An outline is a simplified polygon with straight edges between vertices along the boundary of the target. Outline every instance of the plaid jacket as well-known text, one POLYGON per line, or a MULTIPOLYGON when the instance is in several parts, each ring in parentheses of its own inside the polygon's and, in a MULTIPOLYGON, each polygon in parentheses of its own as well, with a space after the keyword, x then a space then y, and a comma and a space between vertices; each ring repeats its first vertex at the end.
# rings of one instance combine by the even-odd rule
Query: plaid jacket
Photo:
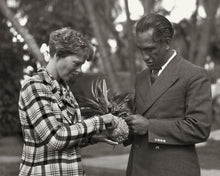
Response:
POLYGON ((104 124, 102 118, 95 116, 89 119, 82 120, 78 104, 75 99, 68 86, 63 86, 60 84, 49 75, 45 69, 41 69, 36 75, 24 81, 21 90, 19 100, 19 115, 24 139, 24 143, 22 157, 19 174, 21 176, 26 175, 43 176, 41 175, 52 176, 78 176, 85 175, 81 161, 80 148, 80 144, 85 145, 91 135, 101 132, 104 128, 104 124))

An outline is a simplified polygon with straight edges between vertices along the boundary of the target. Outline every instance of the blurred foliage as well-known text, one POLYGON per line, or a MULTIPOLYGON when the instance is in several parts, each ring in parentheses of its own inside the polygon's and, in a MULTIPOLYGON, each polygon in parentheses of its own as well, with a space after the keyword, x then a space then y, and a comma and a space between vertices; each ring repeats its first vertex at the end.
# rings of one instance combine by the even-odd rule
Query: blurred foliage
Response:
POLYGON ((66 1, 53 0, 49 1, 45 0, 32 1, 28 0, 22 0, 20 6, 17 10, 22 12, 23 16, 28 16, 28 22, 26 26, 37 41, 39 45, 43 43, 48 43, 48 37, 50 33, 54 30, 65 26, 71 27, 82 32, 83 33, 91 36, 92 33, 89 27, 88 17, 87 19, 86 16, 85 9, 84 9, 80 0, 64 0, 66 1))
POLYGON ((24 62, 22 59, 23 52, 21 43, 12 43, 12 34, 8 32, 9 28, 6 25, 6 21, 0 14, 0 22, 1 26, 0 31, 1 40, 0 51, 0 86, 1 84, 0 93, 0 135, 5 135, 14 134, 21 131, 19 124, 18 111, 18 105, 17 107, 18 100, 18 96, 20 88, 20 80, 23 76, 23 72, 24 62))
MULTIPOLYGON (((84 0, 66 0, 62 1, 58 0, 36 0, 15 0, 19 5, 10 9, 20 18, 24 17, 28 19, 25 26, 34 37, 40 47, 44 43, 48 43, 48 39, 50 32, 61 27, 69 26, 87 35, 89 39, 95 38, 91 24, 89 20, 88 14, 85 8, 84 0)), ((1 86, 0 93, 0 134, 12 134, 20 131, 19 124, 17 106, 20 85, 20 81, 23 77, 25 68, 30 64, 36 72, 37 65, 36 61, 31 55, 29 61, 23 61, 23 55, 28 54, 27 50, 23 49, 25 42, 12 42, 13 35, 10 31, 10 27, 6 25, 7 20, 0 15, 0 21, 1 25, 0 32, 0 37, 1 41, 0 48, 0 82, 1 86)), ((106 43, 106 48, 108 52, 110 61, 114 71, 117 72, 118 80, 123 92, 128 91, 132 91, 129 81, 129 51, 128 53, 129 43, 128 30, 126 22, 120 23, 124 29, 120 32, 115 29, 115 21, 122 10, 118 0, 91 0, 94 6, 97 20, 100 25, 98 26, 101 30, 102 36, 106 43), (108 43, 108 39, 112 39, 116 41, 117 45, 115 52, 110 51, 113 50, 108 43)), ((205 35, 201 30, 205 19, 201 18, 196 23, 196 32, 193 28, 194 24, 193 15, 189 21, 185 19, 174 25, 176 30, 174 43, 175 47, 187 59, 190 55, 190 48, 192 44, 193 37, 196 33, 195 39, 198 43, 201 37, 205 35)), ((219 16, 216 16, 216 22, 211 29, 210 37, 210 45, 208 49, 208 55, 215 64, 215 68, 209 71, 213 84, 220 75, 220 29, 219 16)), ((72 91, 79 95, 89 95, 91 83, 94 78, 97 78, 97 75, 88 75, 81 77, 71 82, 72 91)), ((145 10, 151 7, 151 11, 156 11, 167 16, 170 13, 161 7, 161 0, 154 1, 150 0, 141 0, 145 10)), ((137 71, 141 71, 144 65, 141 60, 141 55, 134 47, 134 52, 137 71)), ((99 51, 97 51, 93 68, 97 65, 100 71, 105 71, 99 51)), ((200 46, 196 45, 194 56, 199 52, 200 46)), ((136 21, 131 21, 133 26, 136 21)), ((97 47, 97 42, 93 44, 97 47)))
MULTIPOLYGON (((45 0, 32 1, 28 0, 22 0, 20 6, 17 10, 24 16, 28 15, 28 22, 26 26, 38 42, 39 45, 43 43, 48 43, 48 37, 51 32, 56 29, 66 26, 72 27, 73 29, 78 30, 84 34, 85 34, 91 38, 94 36, 92 31, 87 12, 86 11, 82 0, 64 0, 66 1, 53 0, 49 1, 45 0)), ((120 11, 120 9, 117 5, 116 0, 111 1, 101 0, 103 1, 97 0, 93 0, 94 5, 96 9, 98 16, 102 17, 105 23, 113 26, 113 22, 115 18, 120 11), (115 15, 113 18, 111 11, 114 7, 115 15)))

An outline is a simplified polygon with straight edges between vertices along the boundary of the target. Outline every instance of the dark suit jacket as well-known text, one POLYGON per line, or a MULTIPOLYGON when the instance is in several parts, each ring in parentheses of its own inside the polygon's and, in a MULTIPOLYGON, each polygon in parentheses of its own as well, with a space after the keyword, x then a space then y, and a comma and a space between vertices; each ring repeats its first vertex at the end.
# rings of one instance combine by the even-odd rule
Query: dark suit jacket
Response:
POLYGON ((149 127, 147 135, 133 135, 132 145, 130 153, 127 171, 127 176, 200 176, 200 169, 197 154, 195 148, 195 144, 206 140, 209 136, 211 124, 211 88, 207 73, 203 68, 194 65, 184 59, 178 54, 166 67, 153 85, 151 87, 149 69, 145 70, 138 75, 136 79, 135 105, 136 111, 135 113, 140 114, 149 119, 149 127))

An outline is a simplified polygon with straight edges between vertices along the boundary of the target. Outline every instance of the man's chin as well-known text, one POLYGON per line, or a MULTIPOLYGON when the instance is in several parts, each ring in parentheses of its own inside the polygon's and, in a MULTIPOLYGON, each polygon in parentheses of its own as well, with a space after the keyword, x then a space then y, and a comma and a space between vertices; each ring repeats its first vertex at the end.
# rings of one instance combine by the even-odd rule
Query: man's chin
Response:
POLYGON ((151 65, 147 65, 147 66, 150 70, 154 70, 155 68, 155 67, 151 65))
POLYGON ((154 68, 154 65, 150 63, 145 62, 145 63, 147 66, 147 67, 151 69, 154 68))
POLYGON ((162 68, 160 67, 155 66, 151 65, 148 65, 148 68, 151 70, 160 70, 162 68))

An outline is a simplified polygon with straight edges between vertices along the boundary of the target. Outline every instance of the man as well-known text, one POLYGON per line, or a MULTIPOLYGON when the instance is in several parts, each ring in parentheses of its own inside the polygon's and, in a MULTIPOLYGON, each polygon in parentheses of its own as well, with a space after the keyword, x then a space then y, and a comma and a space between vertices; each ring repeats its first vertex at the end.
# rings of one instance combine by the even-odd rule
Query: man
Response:
POLYGON ((113 115, 109 114, 101 116, 94 116, 88 119, 84 120, 81 117, 79 106, 74 96, 66 83, 72 76, 79 73, 81 66, 92 54, 92 50, 91 46, 81 33, 69 28, 62 28, 51 33, 49 43, 51 58, 46 68, 42 68, 33 76, 24 81, 21 90, 19 100, 19 114, 24 140, 24 144, 19 173, 20 176, 32 175, 35 176, 79 176, 85 175, 85 171, 81 162, 80 147, 88 145, 94 142, 104 141, 110 144, 115 144, 114 142, 104 138, 107 136, 98 135, 105 130, 105 125, 110 126, 114 117, 113 115), (93 136, 97 134, 98 136, 93 136))
POLYGON ((211 98, 210 83, 206 71, 202 68, 192 64, 183 58, 172 47, 172 40, 174 32, 172 25, 164 16, 157 14, 149 14, 138 21, 136 28, 136 37, 137 45, 143 55, 143 59, 148 67, 138 75, 136 79, 134 104, 135 108, 135 114, 126 118, 126 121, 130 128, 131 134, 127 144, 132 143, 127 170, 127 176, 200 176, 200 168, 195 146, 195 144, 206 140, 209 136, 211 124, 211 98))

